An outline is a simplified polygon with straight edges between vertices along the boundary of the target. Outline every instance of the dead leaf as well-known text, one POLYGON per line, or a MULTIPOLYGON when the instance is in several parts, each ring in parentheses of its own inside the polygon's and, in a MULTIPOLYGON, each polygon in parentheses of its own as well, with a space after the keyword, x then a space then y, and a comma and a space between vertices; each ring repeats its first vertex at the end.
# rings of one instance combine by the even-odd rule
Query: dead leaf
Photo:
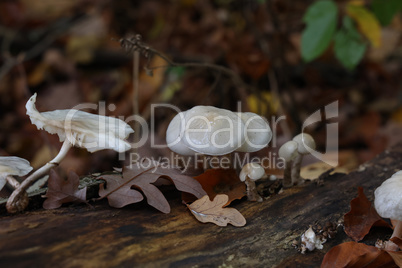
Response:
MULTIPOLYGON (((228 196, 228 202, 224 206, 224 207, 230 204, 233 200, 240 199, 246 195, 246 187, 244 183, 240 181, 239 177, 234 169, 210 169, 195 178, 202 186, 202 187, 206 192, 211 200, 213 200, 217 194, 224 194, 228 196)), ((187 195, 183 195, 183 202, 188 203, 195 201, 195 199, 190 197, 187 195)))
POLYGON ((99 179, 103 179, 107 182, 106 187, 102 184, 100 186, 99 194, 101 198, 107 197, 110 206, 120 208, 129 204, 140 202, 143 198, 142 193, 132 188, 140 189, 147 199, 148 204, 164 213, 170 213, 170 208, 169 204, 164 196, 156 186, 152 184, 162 177, 171 180, 178 190, 189 193, 199 198, 207 194, 206 193, 198 182, 191 177, 184 175, 182 175, 180 169, 163 167, 158 164, 154 165, 152 164, 145 168, 143 165, 139 165, 132 168, 124 167, 122 176, 118 174, 112 175, 104 175, 97 178, 99 179))
POLYGON ((344 219, 345 233, 355 241, 359 241, 363 239, 365 235, 369 233, 370 229, 374 226, 378 226, 387 227, 391 228, 391 226, 380 217, 371 203, 364 194, 362 187, 358 187, 358 197, 351 201, 351 210, 344 215, 344 219))
POLYGON ((43 204, 43 208, 48 209, 54 209, 60 207, 62 204, 71 202, 86 203, 86 186, 82 189, 78 189, 79 183, 79 176, 75 173, 71 171, 68 176, 67 180, 61 177, 52 169, 50 172, 48 183, 48 189, 45 195, 46 199, 43 204))
POLYGON ((206 195, 192 203, 191 205, 187 205, 191 212, 199 221, 204 223, 211 222, 219 226, 227 226, 228 223, 238 227, 244 226, 246 224, 246 220, 241 213, 237 210, 233 208, 222 208, 228 201, 228 195, 220 194, 216 195, 212 202, 207 195, 206 195))
POLYGON ((402 252, 400 251, 387 251, 387 253, 391 256, 395 263, 398 267, 402 267, 402 252))
POLYGON ((378 249, 378 248, 361 243, 353 242, 347 242, 341 244, 334 247, 325 255, 321 265, 321 267, 341 268, 346 267, 350 268, 373 267, 371 268, 380 267, 397 267, 393 259, 390 254, 386 251, 378 249))
POLYGON ((397 237, 394 237, 389 240, 391 241, 397 245, 398 245, 399 248, 402 249, 402 239, 401 239, 397 237))

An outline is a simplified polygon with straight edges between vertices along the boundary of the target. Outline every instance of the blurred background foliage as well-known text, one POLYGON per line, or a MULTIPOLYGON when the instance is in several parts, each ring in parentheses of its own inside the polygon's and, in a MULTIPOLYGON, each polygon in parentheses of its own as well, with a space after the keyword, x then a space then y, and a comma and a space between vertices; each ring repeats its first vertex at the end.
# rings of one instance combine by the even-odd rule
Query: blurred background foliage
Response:
MULTIPOLYGON (((166 127, 175 114, 173 110, 159 109, 152 113, 150 104, 171 103, 183 110, 199 105, 211 105, 232 110, 237 110, 237 101, 241 102, 242 111, 251 111, 265 116, 272 125, 272 117, 287 116, 278 124, 276 144, 256 154, 266 155, 301 131, 302 122, 312 113, 335 101, 339 103, 339 116, 335 121, 339 123, 340 165, 350 164, 346 169, 351 169, 399 141, 401 136, 402 108, 401 74, 402 69, 401 22, 401 0, 352 1, 232 0, 150 0, 142 1, 80 0, 0 1, 0 154, 20 156, 29 160, 34 167, 44 164, 55 154, 60 144, 55 136, 36 129, 25 114, 25 103, 34 92, 38 92, 38 109, 42 111, 71 108, 79 103, 106 101, 106 115, 128 118, 132 113, 132 55, 121 48, 118 40, 134 34, 141 34, 143 43, 177 63, 197 63, 202 67, 171 66, 155 53, 148 58, 141 56, 139 87, 139 110, 144 119, 155 122, 155 131, 150 134, 158 144, 164 144, 166 127), (234 75, 228 74, 202 64, 213 64, 229 68, 234 75), (153 67, 152 75, 142 67, 153 67)), ((108 170, 119 165, 117 155, 111 151, 102 151, 90 156, 85 150, 75 149, 61 165, 64 170, 72 169, 81 175, 108 170)), ((311 125, 308 130, 317 140, 319 149, 325 150, 327 121, 311 125)), ((147 144, 139 149, 143 156, 163 156, 170 152, 165 149, 152 149, 149 138, 147 144)))

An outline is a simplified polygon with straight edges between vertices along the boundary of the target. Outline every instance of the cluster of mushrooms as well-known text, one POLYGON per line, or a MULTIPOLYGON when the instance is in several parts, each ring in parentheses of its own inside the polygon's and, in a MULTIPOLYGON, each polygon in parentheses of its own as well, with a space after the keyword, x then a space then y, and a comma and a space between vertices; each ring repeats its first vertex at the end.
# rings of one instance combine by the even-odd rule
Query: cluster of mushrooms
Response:
MULTIPOLYGON (((42 167, 31 174, 21 183, 12 176, 26 176, 32 169, 27 160, 16 157, 0 157, 0 190, 6 185, 15 189, 9 198, 6 205, 8 212, 13 213, 24 210, 28 204, 28 196, 26 191, 30 185, 48 173, 52 167, 57 167, 72 146, 83 148, 92 153, 104 149, 111 149, 117 152, 124 152, 132 148, 126 140, 129 135, 134 132, 128 124, 119 119, 89 113, 73 109, 38 112, 35 106, 36 98, 36 92, 27 102, 26 109, 32 123, 36 125, 38 129, 43 129, 51 134, 57 134, 63 144, 57 156, 42 167)), ((196 106, 189 110, 176 115, 169 124, 166 135, 166 141, 169 148, 174 152, 183 156, 193 156, 198 153, 206 157, 230 156, 234 152, 255 152, 267 146, 272 138, 272 131, 264 118, 254 113, 236 113, 231 111, 210 106, 196 106)), ((307 152, 307 147, 316 148, 311 136, 302 134, 295 137, 293 141, 286 143, 280 150, 279 155, 285 159, 287 163, 285 179, 293 161, 298 172, 291 172, 292 176, 300 171, 300 163, 303 154, 307 152)), ((248 200, 261 202, 262 198, 257 191, 255 181, 261 178, 266 174, 262 166, 257 163, 248 163, 242 167, 239 177, 246 184, 248 200)), ((287 184, 298 184, 296 179, 292 178, 292 182, 287 184)))
POLYGON ((293 140, 287 142, 281 146, 278 153, 286 162, 285 167, 283 182, 283 187, 286 188, 301 184, 305 181, 300 177, 300 172, 303 156, 308 154, 315 150, 316 146, 315 142, 312 136, 305 133, 301 133, 293 138, 293 140))
MULTIPOLYGON (((30 173, 32 168, 27 160, 15 156, 7 157, 0 157, 0 190, 6 185, 14 189, 6 204, 8 212, 13 213, 24 210, 28 204, 28 195, 26 191, 30 185, 48 173, 52 167, 57 167, 72 146, 84 148, 90 152, 94 152, 105 149, 111 149, 117 152, 125 152, 132 147, 126 139, 134 130, 122 120, 72 109, 66 110, 59 110, 39 113, 35 106, 36 93, 27 101, 26 108, 32 123, 36 125, 38 129, 43 129, 52 134, 57 134, 63 144, 56 157, 34 172, 20 183, 14 176, 22 177, 30 173)), ((178 114, 171 121, 166 134, 166 142, 170 149, 179 155, 190 156, 197 154, 215 157, 229 155, 235 152, 255 152, 267 146, 272 137, 272 132, 266 120, 255 113, 236 113, 210 106, 197 106, 189 110, 178 114)), ((375 207, 380 216, 391 219, 394 226, 392 237, 402 238, 402 171, 398 171, 375 190, 375 207)), ((304 181, 300 176, 300 167, 303 156, 311 152, 316 148, 314 140, 310 135, 302 133, 285 143, 279 150, 279 154, 286 162, 283 185, 287 187, 300 184, 304 181)), ((248 163, 243 166, 239 175, 240 180, 246 183, 248 200, 261 202, 262 198, 257 191, 255 181, 266 175, 263 167, 257 163, 248 163)), ((391 241, 387 241, 385 248, 391 250, 397 250, 398 246, 391 241)))

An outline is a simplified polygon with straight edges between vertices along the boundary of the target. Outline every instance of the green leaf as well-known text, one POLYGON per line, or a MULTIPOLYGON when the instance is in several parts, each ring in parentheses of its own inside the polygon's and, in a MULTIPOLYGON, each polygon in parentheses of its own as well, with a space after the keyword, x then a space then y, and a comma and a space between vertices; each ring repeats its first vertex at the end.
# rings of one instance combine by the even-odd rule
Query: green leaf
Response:
POLYGON ((354 69, 361 60, 362 59, 367 48, 367 44, 363 41, 361 36, 355 27, 351 18, 346 15, 343 20, 343 28, 339 30, 336 34, 334 39, 335 43, 334 48, 336 57, 342 64, 346 68, 350 70, 354 69))
POLYGON ((303 20, 307 26, 302 34, 301 47, 301 53, 304 60, 308 62, 313 60, 322 54, 329 45, 331 41, 336 28, 337 17, 338 11, 337 5, 333 1, 329 0, 320 0, 311 5, 308 9, 303 18, 303 20))
POLYGON ((402 10, 402 1, 400 0, 373 0, 371 7, 373 11, 373 12, 383 26, 386 26, 390 24, 392 20, 396 13, 402 10))

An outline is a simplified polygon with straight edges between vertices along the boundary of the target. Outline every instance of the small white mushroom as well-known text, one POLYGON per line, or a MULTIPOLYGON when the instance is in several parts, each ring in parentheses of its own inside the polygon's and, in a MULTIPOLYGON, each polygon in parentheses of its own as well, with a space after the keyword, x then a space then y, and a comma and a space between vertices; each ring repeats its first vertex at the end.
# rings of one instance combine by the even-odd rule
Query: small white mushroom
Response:
POLYGON ((297 148, 298 154, 296 158, 295 158, 293 162, 292 175, 292 185, 298 185, 303 183, 303 181, 300 176, 301 163, 302 163, 303 156, 308 154, 313 150, 315 150, 316 146, 315 142, 312 136, 308 134, 304 133, 301 133, 293 138, 293 140, 298 144, 297 148))
POLYGON ((327 242, 326 241, 326 239, 322 240, 319 239, 316 235, 313 229, 311 227, 304 233, 303 233, 301 237, 302 251, 301 253, 305 254, 305 249, 303 252, 303 248, 305 248, 310 251, 312 251, 317 248, 318 249, 323 249, 323 243, 327 242))
POLYGON ((4 156, 0 157, 0 190, 2 189, 7 182, 14 188, 16 188, 19 186, 19 182, 13 177, 11 176, 24 176, 28 174, 33 168, 30 165, 29 161, 25 160, 25 159, 13 156, 9 157, 4 156))
POLYGON ((36 98, 36 92, 28 101, 26 105, 27 113, 30 117, 32 123, 36 125, 38 129, 43 129, 52 134, 58 134, 60 140, 63 144, 59 152, 54 159, 50 161, 45 165, 37 170, 21 183, 21 184, 11 195, 8 200, 6 205, 8 212, 13 213, 21 211, 25 208, 17 205, 28 187, 39 178, 48 173, 51 168, 58 166, 61 161, 67 154, 70 148, 73 146, 84 148, 91 152, 106 149, 112 149, 118 152, 123 152, 131 148, 130 144, 125 140, 129 134, 134 132, 130 126, 123 121, 115 118, 92 114, 74 109, 66 110, 59 110, 39 113, 35 106, 36 98))
POLYGON ((293 165, 293 161, 295 160, 298 155, 297 148, 298 144, 294 141, 289 141, 287 142, 281 146, 278 152, 279 157, 283 158, 285 162, 285 167, 283 183, 283 187, 287 188, 292 186, 292 180, 291 173, 293 165))
MULTIPOLYGON (((383 182, 374 192, 375 196, 374 204, 377 211, 380 216, 384 218, 389 218, 393 220, 394 230, 391 238, 396 237, 402 239, 402 194, 401 196, 402 188, 402 171, 399 171, 394 174, 388 179, 383 182)), ((391 241, 387 241, 384 249, 391 250, 398 250, 398 246, 391 241)))
POLYGON ((241 152, 254 152, 260 150, 268 145, 272 138, 272 132, 268 124, 264 118, 254 113, 248 112, 243 113, 238 113, 244 124, 246 128, 245 141, 236 151, 241 152))
POLYGON ((241 181, 245 182, 247 189, 247 196, 249 201, 253 201, 262 202, 263 200, 261 196, 258 193, 256 186, 255 181, 260 179, 261 178, 265 175, 265 171, 263 167, 260 165, 256 163, 249 163, 244 166, 243 167, 241 171, 239 176, 241 181))

